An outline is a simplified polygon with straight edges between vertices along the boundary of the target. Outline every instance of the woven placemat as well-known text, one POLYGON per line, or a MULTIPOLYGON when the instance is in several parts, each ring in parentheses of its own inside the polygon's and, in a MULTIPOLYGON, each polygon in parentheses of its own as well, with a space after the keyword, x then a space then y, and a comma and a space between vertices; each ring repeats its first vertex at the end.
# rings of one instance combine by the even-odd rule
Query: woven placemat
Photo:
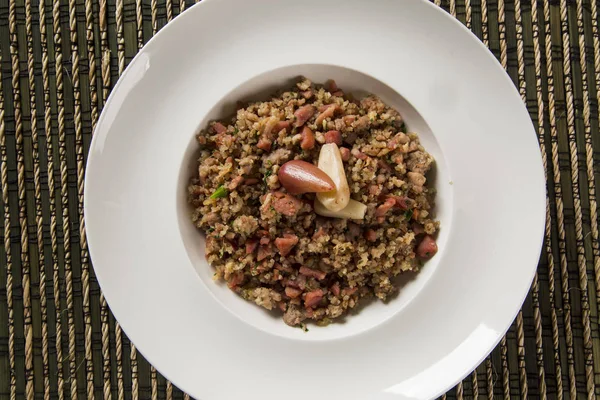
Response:
MULTIPOLYGON (((141 357, 114 319, 99 288, 88 254, 83 215, 84 169, 92 133, 105 100, 129 61, 152 35, 192 4, 194 0, 0 0, 0 138, 3 244, 0 249, 0 399, 129 398, 187 398, 141 357)), ((483 41, 506 69, 524 100, 537 130, 548 181, 546 236, 537 274, 527 300, 512 327, 492 354, 469 376, 443 398, 600 398, 600 342, 598 312, 600 293, 600 259, 595 182, 600 178, 600 142, 597 92, 600 87, 600 53, 597 0, 511 1, 497 0, 435 0, 436 4, 455 16, 483 41)), ((514 215, 516 228, 520 216, 514 215)))

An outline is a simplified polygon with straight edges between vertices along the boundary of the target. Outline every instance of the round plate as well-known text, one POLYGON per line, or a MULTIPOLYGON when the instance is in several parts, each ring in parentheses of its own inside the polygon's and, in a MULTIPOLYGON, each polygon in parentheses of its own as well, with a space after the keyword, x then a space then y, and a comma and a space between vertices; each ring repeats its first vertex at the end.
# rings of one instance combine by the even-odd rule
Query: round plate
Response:
POLYGON ((85 209, 88 240, 96 274, 112 311, 135 346, 161 373, 195 398, 204 400, 257 399, 428 399, 441 394, 467 375, 494 348, 513 320, 532 282, 541 246, 545 215, 545 181, 537 140, 527 112, 513 84, 489 51, 456 20, 424 0, 388 1, 342 0, 204 0, 164 28, 133 60, 113 90, 97 126, 89 154, 85 193, 85 209), (400 111, 437 161, 433 180, 438 191, 436 214, 441 223, 438 253, 418 274, 404 281, 399 295, 387 303, 371 303, 341 323, 305 332, 292 328, 210 280, 212 272, 205 260, 202 235, 192 226, 185 200, 186 184, 194 167, 194 135, 211 119, 223 116, 236 99, 260 95, 288 82, 300 74, 319 82, 331 77, 348 92, 373 92, 400 111))

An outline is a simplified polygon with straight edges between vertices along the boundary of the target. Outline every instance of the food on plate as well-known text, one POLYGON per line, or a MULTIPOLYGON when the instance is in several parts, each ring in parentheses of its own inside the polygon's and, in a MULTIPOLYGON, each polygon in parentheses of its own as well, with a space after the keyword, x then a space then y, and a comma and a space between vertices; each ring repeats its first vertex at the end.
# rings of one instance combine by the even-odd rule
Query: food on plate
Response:
POLYGON ((266 101, 253 102, 238 109, 235 116, 227 120, 211 122, 197 137, 200 149, 199 167, 189 186, 189 202, 194 208, 192 222, 206 234, 206 258, 215 270, 214 280, 222 280, 240 296, 269 310, 280 310, 286 323, 292 326, 300 326, 311 320, 324 325, 347 314, 362 300, 374 297, 385 300, 396 291, 394 277, 405 272, 418 270, 422 263, 435 255, 438 249, 435 237, 440 224, 431 216, 435 193, 426 176, 435 161, 421 145, 417 134, 408 132, 401 115, 372 94, 357 101, 331 81, 319 86, 302 77, 295 86, 266 101))

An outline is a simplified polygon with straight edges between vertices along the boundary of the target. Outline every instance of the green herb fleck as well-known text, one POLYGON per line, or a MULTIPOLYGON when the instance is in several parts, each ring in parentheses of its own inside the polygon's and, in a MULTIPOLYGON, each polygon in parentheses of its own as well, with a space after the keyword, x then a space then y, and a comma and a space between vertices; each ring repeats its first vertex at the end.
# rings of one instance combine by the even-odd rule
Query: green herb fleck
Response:
POLYGON ((219 252, 219 257, 223 258, 222 257, 224 256, 225 250, 224 248, 221 248, 219 252))
POLYGON ((303 323, 302 324, 301 322, 300 327, 304 332, 309 332, 309 330, 307 326, 303 323))
POLYGON ((407 220, 410 220, 411 219, 413 214, 413 210, 411 209, 410 209, 406 211, 404 215, 407 220))
POLYGON ((208 227, 206 231, 209 233, 211 233, 216 229, 213 227, 208 227))
POLYGON ((235 126, 233 134, 235 135, 239 133, 239 129, 236 127, 235 126))
POLYGON ((210 199, 216 199, 226 197, 228 194, 228 190, 222 184, 220 187, 216 189, 214 193, 210 196, 210 199))
POLYGON ((265 185, 268 185, 267 181, 270 176, 271 176, 273 172, 271 170, 267 170, 264 175, 263 182, 264 180, 265 185))

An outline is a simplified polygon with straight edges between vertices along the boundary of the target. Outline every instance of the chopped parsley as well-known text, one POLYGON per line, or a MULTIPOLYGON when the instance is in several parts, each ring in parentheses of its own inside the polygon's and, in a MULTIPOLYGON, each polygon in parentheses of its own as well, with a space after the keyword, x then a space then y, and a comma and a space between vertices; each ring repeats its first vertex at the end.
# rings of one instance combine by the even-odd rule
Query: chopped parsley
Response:
POLYGON ((413 214, 413 210, 411 209, 407 210, 404 214, 405 218, 408 220, 410 220, 412 218, 413 214))
POLYGON ((222 184, 220 187, 216 189, 210 197, 210 199, 216 199, 226 197, 228 194, 228 190, 222 184))
POLYGON ((264 175, 263 182, 264 180, 265 185, 268 185, 267 181, 270 176, 271 176, 273 172, 271 170, 267 170, 264 175))

